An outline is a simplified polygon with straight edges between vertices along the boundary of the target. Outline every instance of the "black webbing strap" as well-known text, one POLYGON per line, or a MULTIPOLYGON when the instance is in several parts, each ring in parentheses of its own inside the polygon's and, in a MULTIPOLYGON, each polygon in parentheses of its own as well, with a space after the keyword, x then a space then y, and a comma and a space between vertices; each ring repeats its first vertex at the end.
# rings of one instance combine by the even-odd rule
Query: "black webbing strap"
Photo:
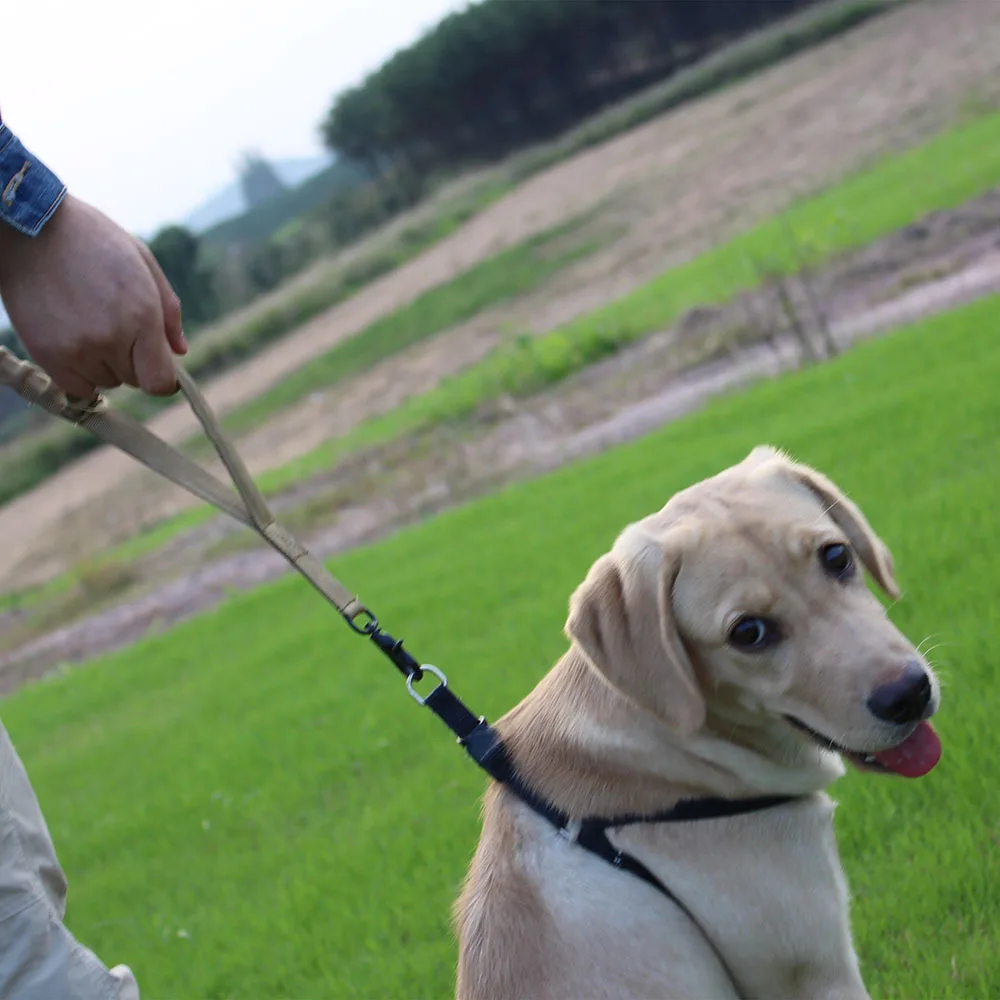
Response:
POLYGON ((440 683, 426 698, 424 704, 453 732, 460 743, 469 749, 468 742, 476 731, 482 728, 489 728, 483 719, 473 714, 469 708, 449 689, 445 683, 440 683))

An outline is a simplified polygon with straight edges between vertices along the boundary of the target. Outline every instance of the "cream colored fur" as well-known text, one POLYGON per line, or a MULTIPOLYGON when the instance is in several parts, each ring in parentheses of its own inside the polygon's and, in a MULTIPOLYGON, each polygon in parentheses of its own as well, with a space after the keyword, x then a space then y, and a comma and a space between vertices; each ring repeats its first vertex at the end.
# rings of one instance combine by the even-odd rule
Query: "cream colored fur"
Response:
MULTIPOLYGON (((615 845, 635 855, 687 904, 724 956, 740 985, 737 994, 697 926, 656 889, 573 846, 504 789, 493 784, 486 793, 482 835, 454 914, 459 943, 458 1000, 708 1000, 735 996, 811 1000, 867 998, 851 937, 847 892, 833 831, 834 804, 823 791, 845 772, 843 760, 786 721, 787 714, 853 751, 881 751, 900 742, 909 732, 876 720, 864 703, 874 687, 897 678, 907 660, 923 661, 864 583, 862 569, 846 584, 824 575, 815 553, 824 543, 845 542, 885 592, 898 597, 891 556, 857 509, 828 478, 763 446, 737 465, 676 495, 662 510, 625 529, 572 596, 567 627, 571 647, 529 695, 497 723, 519 772, 529 785, 574 817, 660 811, 687 797, 795 793, 802 799, 767 811, 711 821, 625 827, 611 834, 615 845), (740 613, 768 614, 781 621, 788 636, 772 650, 754 655, 731 648, 725 637, 740 613)), ((938 683, 932 678, 932 715, 939 701, 938 683)))

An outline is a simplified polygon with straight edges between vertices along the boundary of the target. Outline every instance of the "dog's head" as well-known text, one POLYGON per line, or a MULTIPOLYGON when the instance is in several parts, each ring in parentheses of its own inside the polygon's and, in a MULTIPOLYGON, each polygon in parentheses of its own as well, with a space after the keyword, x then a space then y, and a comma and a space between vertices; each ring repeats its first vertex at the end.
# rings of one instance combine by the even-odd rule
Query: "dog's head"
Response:
POLYGON ((856 766, 918 777, 936 765, 941 747, 928 720, 939 707, 939 683, 921 654, 896 628, 864 581, 864 568, 887 595, 898 597, 891 555, 856 506, 826 477, 768 447, 759 447, 741 463, 676 495, 661 511, 625 529, 610 552, 597 561, 572 597, 566 633, 609 684, 687 738, 703 728, 713 699, 728 699, 769 725, 788 726, 827 749, 841 753, 856 766))

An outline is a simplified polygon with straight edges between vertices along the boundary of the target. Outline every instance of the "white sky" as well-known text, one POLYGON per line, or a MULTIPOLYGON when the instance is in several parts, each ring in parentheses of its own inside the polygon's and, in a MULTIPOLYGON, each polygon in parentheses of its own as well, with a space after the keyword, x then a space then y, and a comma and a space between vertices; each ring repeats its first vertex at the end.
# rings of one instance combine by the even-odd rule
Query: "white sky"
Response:
POLYGON ((139 0, 29 0, 6 32, 0 67, 0 107, 5 123, 80 196, 133 232, 148 236, 162 224, 182 217, 221 186, 235 179, 234 167, 242 150, 254 148, 273 158, 315 155, 323 150, 317 129, 337 92, 355 82, 450 11, 465 6, 463 0, 172 0, 150 3, 139 0))

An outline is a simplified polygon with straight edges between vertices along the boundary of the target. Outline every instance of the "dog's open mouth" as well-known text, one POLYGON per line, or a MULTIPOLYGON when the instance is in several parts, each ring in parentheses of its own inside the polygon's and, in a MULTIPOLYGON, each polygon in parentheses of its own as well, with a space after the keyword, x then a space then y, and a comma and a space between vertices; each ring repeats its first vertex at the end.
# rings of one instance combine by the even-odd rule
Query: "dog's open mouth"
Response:
POLYGON ((838 753, 859 769, 887 773, 891 773, 910 778, 920 777, 930 772, 937 764, 941 755, 941 745, 939 737, 929 721, 920 721, 909 736, 894 747, 876 752, 854 751, 819 733, 792 716, 786 716, 789 722, 810 736, 823 748, 838 753))

